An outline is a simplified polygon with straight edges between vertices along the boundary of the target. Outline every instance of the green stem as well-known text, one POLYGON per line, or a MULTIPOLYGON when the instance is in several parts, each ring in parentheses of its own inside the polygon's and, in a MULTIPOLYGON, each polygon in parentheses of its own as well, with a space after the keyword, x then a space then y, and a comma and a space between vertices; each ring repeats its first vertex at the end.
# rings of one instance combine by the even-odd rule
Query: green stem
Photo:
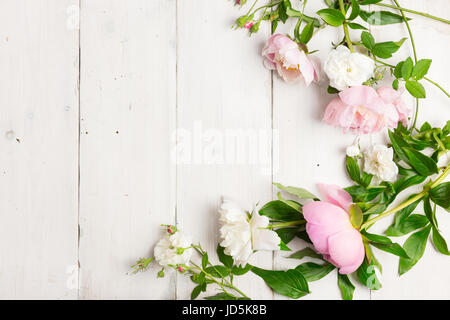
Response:
POLYGON ((419 200, 428 194, 429 190, 435 187, 441 183, 447 176, 450 172, 450 165, 448 165, 441 175, 432 183, 430 187, 426 188, 421 192, 412 198, 404 202, 398 206, 375 217, 365 222, 360 228, 360 230, 368 229, 372 225, 379 220, 383 218, 399 211, 405 208, 411 204, 419 200))
MULTIPOLYGON (((416 48, 415 44, 411 29, 407 19, 405 16, 404 12, 400 6, 397 0, 393 0, 393 1, 396 5, 395 9, 399 10, 401 14, 408 31, 411 43, 413 49, 414 57, 415 64, 418 62, 416 48)), ((415 112, 414 119, 411 129, 415 128, 416 126, 418 116, 419 108, 419 100, 420 99, 416 98, 416 108, 415 112)))
POLYGON ((247 14, 248 17, 249 15, 257 3, 258 1, 259 0, 255 0, 253 4, 250 8, 247 14))
MULTIPOLYGON (((344 21, 343 25, 344 35, 345 33, 346 42, 351 52, 354 52, 354 50, 352 42, 350 38, 347 22, 344 21)), ((339 4, 341 13, 345 16, 346 14, 343 0, 339 0, 339 4)))
POLYGON ((437 87, 443 92, 450 98, 450 94, 442 87, 437 83, 426 77, 424 77, 424 81, 425 80, 429 82, 437 87))
POLYGON ((375 5, 390 8, 395 9, 399 9, 403 11, 426 17, 432 19, 442 22, 447 23, 445 24, 450 24, 450 21, 445 19, 434 16, 427 13, 420 12, 413 10, 405 8, 400 8, 400 7, 382 3, 375 3, 375 5))
POLYGON ((286 223, 273 224, 269 225, 270 230, 271 229, 275 228, 279 228, 293 226, 301 225, 306 223, 306 220, 297 220, 299 221, 284 222, 286 223))

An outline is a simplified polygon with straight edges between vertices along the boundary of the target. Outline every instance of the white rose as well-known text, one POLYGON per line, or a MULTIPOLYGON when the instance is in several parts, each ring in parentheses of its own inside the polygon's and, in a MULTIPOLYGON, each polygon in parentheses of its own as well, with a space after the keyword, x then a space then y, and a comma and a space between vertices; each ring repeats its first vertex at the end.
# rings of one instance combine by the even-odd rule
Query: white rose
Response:
POLYGON ((336 49, 331 51, 324 65, 324 70, 330 80, 330 86, 335 88, 341 91, 349 87, 354 86, 361 85, 373 76, 375 65, 374 61, 367 56, 356 52, 351 53, 347 47, 340 45, 336 49))
POLYGON ((190 247, 192 243, 191 239, 181 231, 179 230, 172 234, 166 234, 156 245, 154 249, 154 255, 155 259, 161 266, 176 265, 188 265, 193 251, 190 247))
POLYGON ((371 174, 383 181, 387 181, 394 182, 398 173, 398 168, 393 159, 393 149, 387 147, 383 145, 375 145, 370 148, 364 152, 364 168, 363 168, 366 173, 371 174))
POLYGON ((269 219, 254 212, 250 219, 245 211, 241 209, 238 205, 231 201, 225 200, 219 209, 220 219, 222 225, 220 229, 220 235, 222 240, 220 244, 223 247, 226 254, 232 256, 236 265, 246 265, 252 253, 256 250, 278 250, 281 241, 275 231, 260 228, 266 228, 269 224, 269 219))

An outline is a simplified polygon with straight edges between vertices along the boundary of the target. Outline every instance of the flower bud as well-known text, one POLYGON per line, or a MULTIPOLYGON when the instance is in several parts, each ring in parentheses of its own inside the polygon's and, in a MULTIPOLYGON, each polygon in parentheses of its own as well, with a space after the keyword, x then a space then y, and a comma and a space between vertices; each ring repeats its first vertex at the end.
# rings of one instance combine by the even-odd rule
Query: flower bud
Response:
POLYGON ((157 277, 159 278, 163 278, 165 276, 164 269, 162 269, 157 273, 157 277))
POLYGON ((236 21, 236 25, 241 28, 244 27, 247 22, 248 17, 246 16, 243 16, 239 17, 236 21))
POLYGON ((259 27, 260 23, 259 22, 255 24, 254 24, 251 26, 250 31, 251 33, 255 33, 259 31, 259 27))
POLYGON ((177 269, 180 273, 184 273, 186 271, 185 268, 181 267, 183 266, 178 266, 177 269))
POLYGON ((252 21, 247 21, 249 22, 245 23, 244 28, 249 29, 251 29, 254 24, 254 22, 252 21))

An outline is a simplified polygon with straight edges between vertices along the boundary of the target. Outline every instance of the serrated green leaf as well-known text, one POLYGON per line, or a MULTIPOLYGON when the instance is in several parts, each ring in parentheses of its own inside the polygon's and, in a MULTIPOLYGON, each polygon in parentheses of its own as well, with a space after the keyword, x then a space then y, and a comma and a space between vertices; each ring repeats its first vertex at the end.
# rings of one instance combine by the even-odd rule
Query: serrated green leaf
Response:
POLYGON ((411 76, 413 68, 413 62, 410 56, 404 62, 402 65, 401 69, 401 73, 402 77, 404 80, 408 80, 411 76))
POLYGON ((432 60, 430 59, 422 59, 417 62, 412 71, 412 77, 417 80, 419 80, 423 78, 428 72, 429 69, 432 62, 432 60))
POLYGON ((372 50, 375 45, 375 40, 373 36, 368 32, 367 31, 363 31, 361 34, 361 41, 366 48, 370 50, 372 50))
POLYGON ((421 99, 426 98, 426 93, 425 89, 422 84, 415 80, 409 80, 405 82, 405 87, 412 96, 416 98, 421 99))
POLYGON ((383 59, 386 59, 392 57, 392 54, 396 52, 400 47, 397 43, 390 41, 388 42, 376 43, 372 49, 372 53, 377 56, 383 59))

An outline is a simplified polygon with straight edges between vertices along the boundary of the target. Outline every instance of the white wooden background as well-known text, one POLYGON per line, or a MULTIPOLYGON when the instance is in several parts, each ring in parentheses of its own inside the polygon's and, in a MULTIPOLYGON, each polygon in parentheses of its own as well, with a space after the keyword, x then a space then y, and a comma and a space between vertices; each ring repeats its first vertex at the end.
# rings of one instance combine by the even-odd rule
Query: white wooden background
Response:
MULTIPOLYGON (((247 207, 270 200, 276 193, 270 184, 274 181, 315 189, 315 182, 349 184, 343 168, 343 151, 355 138, 320 122, 326 103, 333 97, 325 93, 326 82, 319 86, 288 85, 262 67, 260 52, 270 33, 268 25, 262 26, 259 34, 249 39, 245 32, 231 30, 232 23, 241 12, 226 0, 0 0, 0 299, 187 299, 193 284, 183 276, 172 274, 163 279, 156 279, 156 269, 134 276, 126 275, 130 265, 139 257, 150 255, 154 245, 161 235, 160 223, 177 223, 213 253, 218 239, 217 208, 223 196, 230 197, 247 207), (177 128, 189 133, 206 132, 200 139, 224 136, 227 131, 240 129, 263 133, 258 139, 260 156, 257 160, 232 163, 198 158, 198 145, 180 152, 183 143, 173 137, 177 128), (182 158, 192 154, 192 162, 182 158)), ((430 244, 423 260, 404 276, 397 278, 397 259, 377 251, 384 268, 382 290, 373 293, 358 286, 356 299, 423 298, 450 298, 449 257, 438 255, 430 244)), ((434 59, 429 77, 448 87, 448 53, 450 49, 450 30, 448 26, 414 16, 412 23, 420 56, 434 59)), ((435 87, 427 86, 429 98, 421 107, 420 119, 439 125, 449 118, 448 100, 435 87)), ((450 4, 448 0, 400 0, 402 6, 448 17, 450 4)), ((280 299, 260 279, 250 275, 239 281, 239 286, 253 298, 280 299)), ((320 282, 311 284, 312 294, 305 299, 339 299, 334 271, 320 282)), ((265 268, 286 268, 298 264, 282 257, 286 254, 261 252, 254 257, 253 263, 265 268)), ((319 49, 322 60, 329 50, 331 41, 337 42, 342 36, 341 32, 328 27, 312 40, 310 48, 319 49)), ((378 40, 398 40, 407 34, 403 25, 371 28, 378 40)), ((450 241, 450 217, 441 212, 438 217, 445 235, 450 241)), ((311 14, 322 6, 322 1, 311 1, 306 11, 311 14)), ((405 43, 396 60, 410 54, 410 47, 405 43)), ((219 145, 206 146, 216 155, 227 149, 219 145)), ((377 224, 378 231, 383 231, 390 221, 377 224)), ((298 249, 305 245, 298 240, 293 246, 298 249)))

